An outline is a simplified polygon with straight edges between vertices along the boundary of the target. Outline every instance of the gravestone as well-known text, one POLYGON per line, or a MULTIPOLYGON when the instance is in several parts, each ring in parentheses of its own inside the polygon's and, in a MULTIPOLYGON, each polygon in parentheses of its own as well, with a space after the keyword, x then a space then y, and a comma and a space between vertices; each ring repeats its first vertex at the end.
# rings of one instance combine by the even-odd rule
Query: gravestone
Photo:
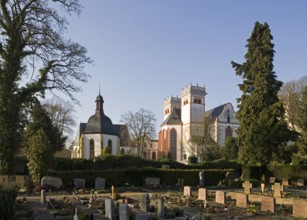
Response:
POLYGON ((119 220, 130 220, 130 210, 128 205, 123 203, 120 203, 119 206, 119 220))
POLYGON ((271 184, 275 184, 276 180, 276 178, 274 177, 270 177, 269 183, 271 184))
POLYGON ((46 194, 45 190, 41 190, 41 204, 44 205, 46 204, 46 194))
POLYGON ((191 187, 189 186, 184 186, 184 189, 183 196, 187 196, 191 197, 192 196, 191 187))
POLYGON ((271 197, 264 197, 264 195, 261 199, 261 211, 274 213, 275 211, 275 198, 271 197))
POLYGON ((81 178, 76 178, 75 177, 74 182, 75 189, 84 189, 85 187, 85 179, 81 178))
POLYGON ((135 220, 149 220, 150 218, 150 213, 136 213, 135 216, 135 220))
POLYGON ((261 183, 261 193, 263 194, 265 190, 265 183, 261 183))
POLYGON ((237 207, 246 208, 247 206, 248 199, 246 194, 238 193, 236 195, 236 205, 237 207))
POLYGON ((246 194, 250 194, 251 193, 252 183, 248 182, 250 181, 245 181, 242 185, 243 188, 244 186, 244 191, 242 191, 246 194))
POLYGON ((303 187, 304 185, 304 179, 298 179, 297 182, 297 186, 299 187, 303 187))
POLYGON ((199 188, 198 191, 198 200, 203 200, 203 201, 207 200, 207 189, 205 188, 199 188))
POLYGON ((226 194, 224 191, 216 191, 216 203, 225 204, 225 200, 226 194))
POLYGON ((307 218, 307 201, 295 199, 293 201, 293 215, 294 217, 298 217, 307 218))
POLYGON ((158 219, 160 218, 164 218, 164 198, 162 197, 158 199, 157 214, 158 219))
POLYGON ((282 185, 285 186, 289 186, 289 180, 286 178, 282 178, 282 185))
POLYGON ((205 179, 204 181, 205 176, 205 172, 204 171, 200 171, 202 172, 199 172, 199 187, 203 187, 205 183, 205 179))
POLYGON ((57 177, 48 176, 44 176, 41 181, 41 185, 46 185, 51 186, 57 189, 58 189, 62 186, 62 182, 61 178, 57 177))
POLYGON ((105 190, 105 179, 100 177, 96 177, 98 178, 95 178, 95 190, 105 190))
POLYGON ((282 197, 283 185, 279 184, 281 183, 276 183, 272 186, 272 190, 274 190, 274 198, 280 198, 282 197))
POLYGON ((160 186, 160 178, 154 177, 146 177, 145 180, 145 187, 155 188, 159 186, 160 186))
POLYGON ((110 218, 108 219, 113 220, 115 219, 114 212, 115 210, 114 205, 114 201, 111 199, 105 199, 105 217, 110 218))
POLYGON ((140 204, 140 210, 144 212, 148 212, 149 205, 150 203, 149 194, 145 193, 141 195, 140 204))

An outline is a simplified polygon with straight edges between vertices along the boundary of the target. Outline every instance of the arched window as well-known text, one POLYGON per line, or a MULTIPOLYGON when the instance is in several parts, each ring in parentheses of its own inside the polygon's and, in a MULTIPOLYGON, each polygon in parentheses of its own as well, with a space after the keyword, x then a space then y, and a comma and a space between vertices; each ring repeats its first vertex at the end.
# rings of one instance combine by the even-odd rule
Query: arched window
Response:
POLYGON ((225 139, 226 141, 227 137, 232 137, 232 128, 229 126, 228 125, 225 131, 225 139))
POLYGON ((147 159, 147 152, 145 150, 143 153, 143 159, 147 159))
POLYGON ((230 110, 228 108, 227 113, 227 123, 230 123, 230 110))
POLYGON ((112 140, 110 139, 109 138, 107 146, 109 148, 111 155, 112 153, 112 140))
POLYGON ((89 144, 90 146, 89 151, 90 149, 89 155, 90 159, 93 159, 95 156, 95 147, 94 140, 92 139, 90 139, 89 144))
POLYGON ((170 150, 171 156, 173 160, 177 160, 177 156, 176 158, 177 152, 177 134, 175 129, 172 129, 170 133, 170 150))
POLYGON ((156 160, 156 152, 152 152, 152 160, 156 160))
POLYGON ((125 151, 123 147, 120 151, 120 152, 123 156, 125 153, 125 151))

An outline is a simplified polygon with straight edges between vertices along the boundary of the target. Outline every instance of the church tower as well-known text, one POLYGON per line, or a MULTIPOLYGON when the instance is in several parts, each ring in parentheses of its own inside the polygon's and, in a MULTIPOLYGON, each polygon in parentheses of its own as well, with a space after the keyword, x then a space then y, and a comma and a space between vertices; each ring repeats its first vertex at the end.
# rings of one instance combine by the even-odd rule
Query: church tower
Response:
POLYGON ((164 119, 162 120, 166 120, 166 119, 171 113, 174 109, 180 109, 181 105, 181 99, 177 97, 172 97, 172 96, 169 98, 164 99, 164 103, 163 107, 164 111, 163 116, 164 114, 164 119))
POLYGON ((182 139, 185 153, 187 156, 187 158, 192 155, 197 155, 197 151, 191 142, 191 136, 196 135, 202 131, 204 119, 205 105, 205 96, 206 94, 205 87, 197 86, 199 85, 193 86, 191 84, 182 89, 180 99, 181 97, 181 117, 183 129, 183 137, 182 139))

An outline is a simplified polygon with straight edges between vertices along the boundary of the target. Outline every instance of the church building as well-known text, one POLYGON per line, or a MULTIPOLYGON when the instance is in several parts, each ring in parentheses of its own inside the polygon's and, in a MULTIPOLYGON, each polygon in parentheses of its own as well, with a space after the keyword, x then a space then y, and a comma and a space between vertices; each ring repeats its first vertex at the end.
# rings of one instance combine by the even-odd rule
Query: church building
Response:
POLYGON ((108 147, 110 152, 114 155, 119 154, 124 154, 131 151, 133 152, 136 149, 129 147, 129 135, 127 125, 113 124, 110 118, 105 115, 103 107, 104 101, 99 91, 99 95, 95 98, 96 106, 95 113, 89 118, 87 123, 80 123, 74 143, 72 157, 74 158, 93 159, 94 157, 101 156, 106 148, 108 147))
POLYGON ((189 85, 184 88, 181 91, 180 97, 171 97, 164 100, 163 110, 164 112, 164 120, 160 127, 160 130, 158 136, 158 152, 159 158, 169 156, 174 160, 183 163, 188 163, 188 158, 191 156, 198 156, 199 147, 194 140, 202 135, 204 130, 205 117, 209 117, 210 122, 209 123, 211 137, 216 141, 218 145, 223 146, 227 136, 236 136, 236 131, 239 126, 235 116, 235 111, 230 103, 223 105, 208 111, 207 113, 205 110, 205 101, 206 91, 204 86, 197 86, 189 85))

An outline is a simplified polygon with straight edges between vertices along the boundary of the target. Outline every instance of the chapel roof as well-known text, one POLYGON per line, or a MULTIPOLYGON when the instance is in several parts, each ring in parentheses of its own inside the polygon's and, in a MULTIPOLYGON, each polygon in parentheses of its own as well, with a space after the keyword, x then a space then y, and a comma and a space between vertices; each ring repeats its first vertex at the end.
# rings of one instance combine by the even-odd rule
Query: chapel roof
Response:
POLYGON ((221 114, 226 106, 227 105, 230 103, 225 103, 227 104, 224 104, 209 110, 205 112, 205 117, 207 118, 208 116, 210 120, 214 120, 221 115, 221 114))

